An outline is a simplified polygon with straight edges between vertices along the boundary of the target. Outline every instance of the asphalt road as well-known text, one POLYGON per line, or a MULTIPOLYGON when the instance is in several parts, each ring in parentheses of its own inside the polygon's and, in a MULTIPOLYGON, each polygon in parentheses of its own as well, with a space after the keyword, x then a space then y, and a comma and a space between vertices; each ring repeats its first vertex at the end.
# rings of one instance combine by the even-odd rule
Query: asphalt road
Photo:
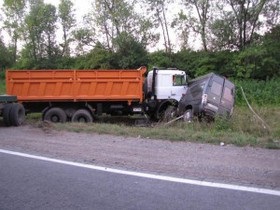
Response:
POLYGON ((0 209, 19 209, 23 210, 42 209, 96 209, 100 210, 107 209, 139 209, 143 210, 168 209, 172 210, 177 209, 247 209, 279 209, 280 203, 280 196, 257 193, 240 191, 193 185, 140 177, 113 173, 58 163, 17 156, 9 154, 0 153, 0 209))

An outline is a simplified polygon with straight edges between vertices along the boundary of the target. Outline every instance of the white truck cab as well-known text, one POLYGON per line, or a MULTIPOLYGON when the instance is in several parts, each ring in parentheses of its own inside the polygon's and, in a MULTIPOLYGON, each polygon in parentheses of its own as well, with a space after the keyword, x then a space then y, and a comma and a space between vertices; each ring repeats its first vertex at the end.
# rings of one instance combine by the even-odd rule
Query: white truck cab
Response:
POLYGON ((175 115, 180 100, 182 96, 186 94, 188 85, 187 84, 187 76, 185 72, 181 70, 175 69, 163 69, 153 68, 153 70, 148 73, 146 83, 146 106, 145 110, 148 115, 153 119, 157 121, 166 118, 166 116, 170 116, 175 115))
MULTIPOLYGON (((177 101, 181 99, 182 95, 186 93, 187 87, 187 77, 185 72, 181 70, 172 70, 168 69, 164 70, 160 69, 161 70, 156 70, 155 73, 156 73, 155 80, 155 90, 154 94, 158 100, 169 99, 173 99, 177 101)), ((149 92, 152 92, 153 80, 153 73, 154 71, 150 71, 148 74, 147 79, 147 87, 149 92)))

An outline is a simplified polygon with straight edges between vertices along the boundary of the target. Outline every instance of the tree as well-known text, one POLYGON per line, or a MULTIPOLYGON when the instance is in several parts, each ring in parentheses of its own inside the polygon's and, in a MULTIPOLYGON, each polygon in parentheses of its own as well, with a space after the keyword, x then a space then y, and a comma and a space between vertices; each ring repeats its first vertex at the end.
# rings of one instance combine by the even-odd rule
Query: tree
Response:
POLYGON ((166 13, 168 4, 172 3, 174 1, 172 0, 145 0, 146 2, 149 6, 149 12, 150 10, 153 15, 154 23, 155 26, 160 26, 162 33, 161 33, 163 37, 164 41, 164 44, 166 53, 171 54, 172 50, 172 46, 170 36, 169 28, 169 24, 167 20, 166 13))
POLYGON ((217 51, 224 50, 232 49, 236 48, 236 40, 238 40, 237 35, 237 33, 235 33, 234 18, 229 15, 222 18, 219 18, 215 20, 211 23, 209 27, 210 27, 211 35, 212 35, 210 40, 211 44, 211 48, 214 50, 219 50, 217 51))
POLYGON ((214 23, 212 26, 212 30, 214 37, 214 42, 219 44, 220 46, 224 46, 228 45, 228 48, 234 48, 240 50, 242 50, 247 47, 254 42, 256 37, 258 37, 257 33, 261 30, 259 29, 267 30, 269 23, 268 19, 273 20, 279 19, 279 13, 277 13, 280 9, 273 6, 275 4, 279 5, 279 0, 225 0, 220 2, 222 3, 217 5, 217 13, 219 18, 215 19, 214 23), (269 16, 272 18, 264 18, 269 16), (222 44, 221 40, 225 41, 222 44))
POLYGON ((93 48, 98 42, 95 37, 96 37, 95 32, 92 30, 88 28, 84 27, 85 28, 80 28, 74 31, 73 30, 73 34, 74 40, 75 40, 77 45, 75 50, 77 55, 82 55, 86 54, 87 50, 85 49, 89 48, 93 48))
POLYGON ((9 50, 5 45, 0 36, 0 73, 1 71, 1 70, 7 68, 5 67, 10 67, 13 61, 13 57, 9 51, 9 50))
POLYGON ((265 5, 264 6, 263 10, 261 13, 262 17, 264 20, 265 26, 270 29, 279 24, 280 24, 280 1, 278 0, 267 0, 265 5))
POLYGON ((83 69, 105 69, 116 68, 116 66, 113 66, 113 61, 112 63, 113 57, 113 53, 111 52, 107 49, 100 43, 97 42, 96 44, 90 52, 84 55, 81 55, 77 57, 76 62, 76 68, 83 69))
POLYGON ((176 18, 174 18, 171 24, 171 27, 175 29, 177 36, 179 39, 177 43, 177 45, 181 48, 179 49, 185 50, 189 48, 189 43, 190 31, 188 26, 186 23, 187 17, 185 13, 181 10, 178 14, 176 18))
POLYGON ((249 78, 266 80, 271 78, 280 76, 280 57, 279 53, 280 43, 280 25, 277 25, 265 34, 261 39, 261 43, 253 44, 247 47, 243 50, 237 53, 234 57, 234 63, 236 74, 236 76, 243 78, 249 78))
POLYGON ((30 10, 29 14, 25 18, 25 25, 24 25, 26 41, 22 55, 22 59, 29 59, 33 64, 35 68, 49 68, 55 66, 55 59, 58 54, 58 49, 56 45, 56 36, 55 38, 57 16, 56 13, 56 7, 50 4, 46 4, 41 0, 36 1, 34 0, 30 0, 30 10))
POLYGON ((118 68, 125 68, 123 69, 130 68, 137 68, 146 64, 147 66, 148 62, 147 52, 144 45, 139 42, 132 36, 131 35, 124 32, 122 32, 119 36, 114 39, 115 44, 116 48, 116 52, 113 57, 115 57, 114 62, 118 68))
POLYGON ((8 34, 11 38, 11 48, 13 57, 12 58, 12 62, 15 63, 17 59, 18 46, 18 42, 20 38, 21 34, 22 25, 24 20, 24 16, 26 11, 26 0, 4 0, 3 6, 4 10, 3 10, 6 17, 6 19, 4 22, 4 28, 7 29, 8 34))
POLYGON ((279 24, 275 26, 269 31, 267 32, 266 33, 263 38, 262 46, 265 50, 266 48, 267 56, 263 58, 264 66, 266 70, 265 72, 266 78, 269 77, 278 76, 279 78, 280 74, 280 55, 279 51, 280 47, 280 24, 279 24))
POLYGON ((62 26, 63 34, 63 40, 64 42, 62 46, 63 46, 62 54, 65 56, 70 56, 70 49, 69 45, 71 41, 71 38, 69 37, 71 30, 74 26, 76 22, 73 12, 74 12, 73 8, 73 4, 71 0, 60 0, 59 8, 58 13, 59 11, 58 16, 60 20, 62 26))
POLYGON ((257 27, 259 26, 259 16, 264 6, 267 1, 265 0, 243 0, 239 1, 235 0, 228 0, 228 2, 232 9, 232 15, 234 15, 238 31, 238 39, 237 48, 242 49, 247 45, 253 41, 253 36, 257 27))
POLYGON ((186 7, 189 7, 189 11, 188 18, 187 17, 188 22, 187 24, 192 28, 195 33, 200 35, 201 38, 204 51, 208 51, 207 41, 208 43, 207 35, 208 23, 210 16, 209 17, 210 7, 210 0, 184 0, 186 7), (195 13, 192 13, 194 9, 195 13))
POLYGON ((147 45, 154 41, 158 37, 153 34, 151 22, 147 18, 141 14, 136 13, 134 7, 136 3, 136 0, 96 0, 93 6, 94 10, 92 13, 91 18, 92 25, 97 28, 96 33, 98 37, 100 37, 99 41, 102 43, 103 42, 107 49, 111 50, 112 52, 116 50, 116 41, 112 41, 123 33, 127 33, 134 37, 134 39, 143 44, 147 45))

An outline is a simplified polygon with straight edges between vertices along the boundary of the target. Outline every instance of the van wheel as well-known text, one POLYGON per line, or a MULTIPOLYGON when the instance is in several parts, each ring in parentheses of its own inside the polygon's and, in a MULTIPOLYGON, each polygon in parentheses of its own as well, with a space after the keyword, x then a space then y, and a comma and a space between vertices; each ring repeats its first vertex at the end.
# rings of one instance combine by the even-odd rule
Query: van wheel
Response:
POLYGON ((189 123, 193 121, 193 110, 192 109, 188 109, 184 112, 183 117, 184 122, 189 122, 189 123))
POLYGON ((90 123, 93 122, 93 118, 89 111, 85 109, 80 109, 76 111, 73 115, 71 121, 74 122, 90 123))
POLYGON ((10 113, 13 105, 12 103, 8 103, 4 105, 3 114, 3 119, 5 126, 11 126, 10 113))
POLYGON ((67 116, 64 110, 60 108, 56 107, 52 108, 50 108, 44 115, 44 116, 43 120, 48 121, 55 123, 65 123, 67 119, 67 116))
POLYGON ((19 126, 20 125, 24 122, 25 118, 25 110, 22 104, 18 103, 14 103, 12 106, 12 107, 10 111, 10 121, 11 125, 15 126, 19 126))
POLYGON ((168 106, 164 113, 164 119, 163 117, 164 121, 165 121, 167 122, 175 118, 176 116, 176 107, 172 106, 168 106))

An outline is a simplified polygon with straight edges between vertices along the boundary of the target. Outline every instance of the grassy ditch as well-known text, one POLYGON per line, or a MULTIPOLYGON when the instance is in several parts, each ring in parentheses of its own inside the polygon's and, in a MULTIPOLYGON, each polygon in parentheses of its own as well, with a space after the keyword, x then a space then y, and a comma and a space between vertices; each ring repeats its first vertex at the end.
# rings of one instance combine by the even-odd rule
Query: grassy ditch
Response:
MULTIPOLYGON (((201 123, 197 122, 191 123, 177 122, 171 125, 164 125, 163 123, 142 127, 135 125, 133 118, 128 118, 126 122, 123 118, 113 118, 111 123, 103 120, 98 120, 97 122, 89 124, 74 123, 58 124, 47 124, 46 127, 51 126, 52 129, 76 132, 96 133, 101 134, 107 134, 132 137, 138 137, 152 139, 159 139, 175 141, 181 141, 207 143, 218 144, 222 142, 225 144, 231 144, 239 146, 250 146, 274 149, 280 149, 280 128, 278 123, 280 116, 280 107, 272 107, 258 108, 258 114, 263 117, 263 118, 269 126, 267 129, 250 111, 247 107, 237 107, 232 118, 229 120, 218 118, 214 123, 201 123)), ((36 123, 41 127, 45 127, 44 123, 36 123)), ((34 123, 36 120, 36 116, 31 119, 34 123)))

